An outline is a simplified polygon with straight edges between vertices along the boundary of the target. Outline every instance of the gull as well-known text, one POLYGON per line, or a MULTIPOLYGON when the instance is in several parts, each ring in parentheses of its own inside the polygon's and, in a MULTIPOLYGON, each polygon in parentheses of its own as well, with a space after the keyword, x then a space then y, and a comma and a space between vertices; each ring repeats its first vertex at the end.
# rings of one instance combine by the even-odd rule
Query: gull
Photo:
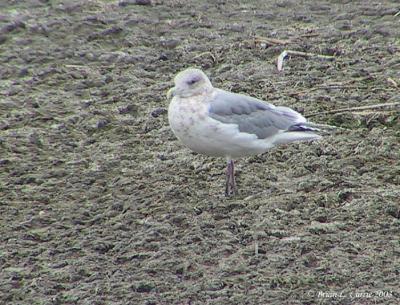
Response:
POLYGON ((192 67, 178 73, 174 79, 175 86, 168 91, 167 97, 171 100, 168 110, 168 118, 171 129, 177 138, 187 147, 195 152, 209 156, 226 158, 227 162, 225 190, 225 196, 235 195, 237 191, 234 173, 234 159, 261 154, 279 144, 285 144, 297 141, 309 141, 318 139, 322 137, 314 132, 320 131, 310 123, 299 113, 287 107, 281 106, 276 106, 253 97, 234 93, 213 87, 209 79, 203 71, 192 67))

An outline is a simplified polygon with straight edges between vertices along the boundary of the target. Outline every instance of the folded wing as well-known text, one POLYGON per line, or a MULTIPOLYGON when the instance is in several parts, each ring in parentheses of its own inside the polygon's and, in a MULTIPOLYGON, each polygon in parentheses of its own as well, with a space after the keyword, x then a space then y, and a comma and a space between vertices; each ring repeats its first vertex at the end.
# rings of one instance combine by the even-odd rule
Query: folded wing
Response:
POLYGON ((210 117, 223 123, 230 124, 236 124, 240 132, 252 134, 256 135, 260 139, 264 139, 278 137, 282 141, 277 141, 278 144, 300 140, 307 140, 316 139, 321 137, 311 132, 319 130, 308 125, 306 119, 299 113, 287 107, 279 106, 275 106, 252 97, 228 92, 220 89, 216 89, 214 96, 210 104, 209 113, 210 117), (281 133, 288 133, 284 135, 281 133))

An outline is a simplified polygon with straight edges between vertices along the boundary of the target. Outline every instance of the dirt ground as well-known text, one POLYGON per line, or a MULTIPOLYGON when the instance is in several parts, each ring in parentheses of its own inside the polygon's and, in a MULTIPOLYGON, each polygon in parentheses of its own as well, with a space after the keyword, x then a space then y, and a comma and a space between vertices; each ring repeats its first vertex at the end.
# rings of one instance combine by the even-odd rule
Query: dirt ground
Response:
POLYGON ((400 123, 398 107, 325 113, 344 108, 400 102, 400 7, 397 0, 373 1, 306 0, 242 1, 184 1, 180 0, 86 1, 5 0, 0 2, 0 304, 350 304, 400 304, 400 163, 400 123), (198 155, 181 146, 168 127, 166 94, 176 73, 189 66, 203 68, 216 87, 252 95, 276 104, 295 108, 314 122, 335 125, 342 128, 316 142, 282 146, 262 155, 239 160, 237 176, 240 195, 228 199, 223 196, 225 160, 198 155), (284 49, 334 56, 335 60, 291 56, 285 60, 283 72, 276 71, 276 58, 284 49))

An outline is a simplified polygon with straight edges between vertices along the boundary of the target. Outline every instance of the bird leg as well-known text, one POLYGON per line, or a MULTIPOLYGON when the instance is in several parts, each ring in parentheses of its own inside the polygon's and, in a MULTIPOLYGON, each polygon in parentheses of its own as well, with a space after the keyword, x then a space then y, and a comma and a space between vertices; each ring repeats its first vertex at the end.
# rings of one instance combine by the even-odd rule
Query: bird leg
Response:
POLYGON ((226 174, 226 181, 225 196, 228 196, 235 195, 236 191, 236 185, 234 173, 234 161, 232 160, 228 160, 226 174))

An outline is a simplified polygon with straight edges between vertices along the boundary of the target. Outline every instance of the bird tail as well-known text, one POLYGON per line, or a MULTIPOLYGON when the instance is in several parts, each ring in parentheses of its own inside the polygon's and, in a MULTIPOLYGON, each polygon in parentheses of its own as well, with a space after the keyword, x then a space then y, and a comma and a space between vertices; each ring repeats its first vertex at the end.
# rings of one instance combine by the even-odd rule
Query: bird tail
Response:
POLYGON ((304 141, 319 140, 317 139, 323 138, 319 135, 311 132, 295 131, 289 131, 291 132, 286 131, 286 132, 279 133, 279 134, 275 136, 273 142, 275 145, 291 143, 291 142, 304 141))
POLYGON ((276 135, 273 143, 277 145, 300 141, 308 141, 317 140, 323 137, 315 133, 320 131, 320 129, 316 127, 313 123, 303 122, 292 125, 287 130, 282 132, 276 135))

